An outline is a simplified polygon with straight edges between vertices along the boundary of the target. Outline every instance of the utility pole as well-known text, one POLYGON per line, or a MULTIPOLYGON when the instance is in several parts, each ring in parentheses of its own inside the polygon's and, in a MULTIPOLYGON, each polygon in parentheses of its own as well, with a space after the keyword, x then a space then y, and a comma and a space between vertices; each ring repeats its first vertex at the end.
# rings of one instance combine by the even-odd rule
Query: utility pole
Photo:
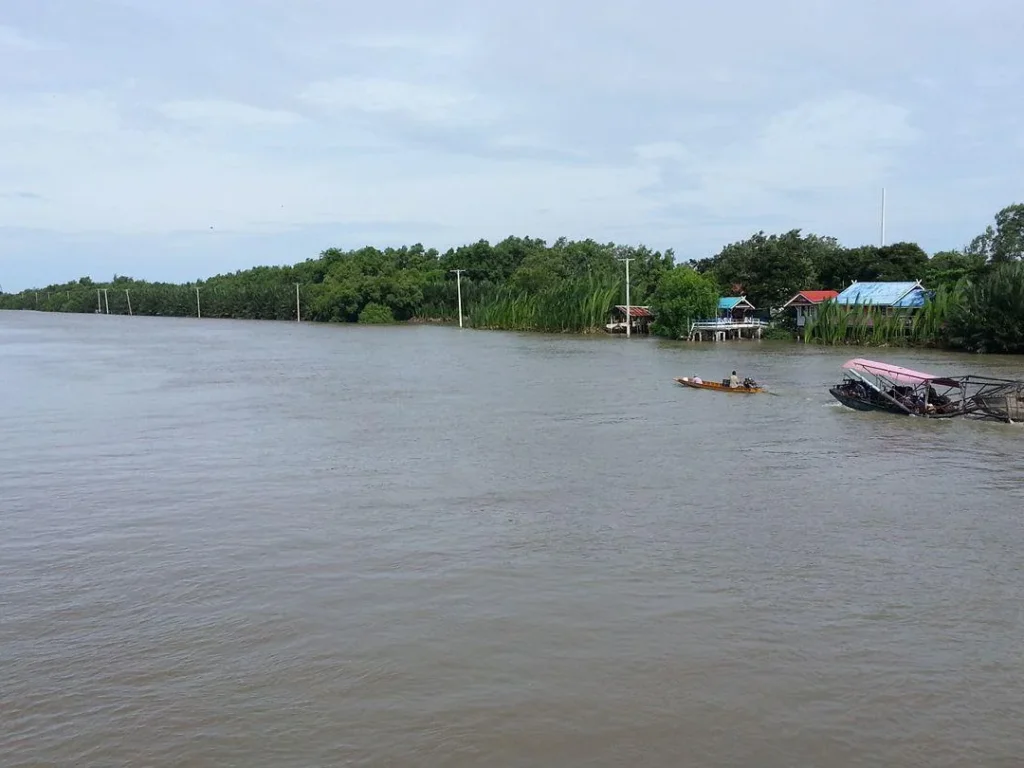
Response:
POLYGON ((301 322, 300 292, 300 283, 297 282, 295 285, 296 289, 296 316, 297 322, 301 322))
POLYGON ((103 309, 101 294, 101 290, 97 288, 97 313, 102 313, 103 309))
POLYGON ((104 288, 103 291, 104 301, 106 309, 106 314, 110 315, 109 306, 108 289, 104 288))
POLYGON ((462 298, 461 293, 461 273, 467 270, 463 269, 453 269, 449 271, 457 275, 458 306, 459 323, 459 327, 462 328, 463 324, 462 298))
POLYGON ((626 272, 626 333, 628 339, 631 335, 631 324, 630 287, 629 264, 634 258, 619 258, 618 260, 625 262, 626 272))
POLYGON ((201 319, 200 295, 200 288, 197 286, 195 289, 197 304, 197 319, 201 319))
POLYGON ((882 188, 881 207, 880 243, 880 247, 884 247, 885 243, 885 230, 886 222, 885 218, 886 196, 885 187, 882 188))
POLYGON ((129 289, 125 289, 128 311, 129 315, 132 316, 133 314, 130 299, 129 289))

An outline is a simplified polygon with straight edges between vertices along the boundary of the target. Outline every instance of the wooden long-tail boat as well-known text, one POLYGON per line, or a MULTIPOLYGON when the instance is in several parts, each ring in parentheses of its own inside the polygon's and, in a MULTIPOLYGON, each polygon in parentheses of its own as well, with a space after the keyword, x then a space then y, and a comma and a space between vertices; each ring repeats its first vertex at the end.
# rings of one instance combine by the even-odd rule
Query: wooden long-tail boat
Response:
POLYGON ((697 382, 689 377, 679 377, 674 380, 682 386, 698 389, 703 389, 738 394, 751 394, 763 392, 763 388, 755 384, 748 386, 743 383, 736 387, 732 387, 727 384, 723 384, 718 382, 706 381, 697 382))

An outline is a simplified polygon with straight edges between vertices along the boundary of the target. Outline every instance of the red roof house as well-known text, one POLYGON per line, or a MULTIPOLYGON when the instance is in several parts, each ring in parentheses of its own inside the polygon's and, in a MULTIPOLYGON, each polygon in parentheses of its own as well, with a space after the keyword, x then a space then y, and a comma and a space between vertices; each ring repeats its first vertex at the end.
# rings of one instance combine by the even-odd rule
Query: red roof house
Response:
POLYGON ((813 306, 828 300, 838 298, 839 292, 832 290, 807 290, 799 292, 790 299, 783 307, 783 309, 793 306, 813 306))
POLYGON ((826 301, 837 299, 839 292, 832 290, 805 290, 797 293, 781 308, 785 310, 793 307, 796 315, 796 323, 798 328, 805 326, 807 319, 815 315, 818 305, 826 301))

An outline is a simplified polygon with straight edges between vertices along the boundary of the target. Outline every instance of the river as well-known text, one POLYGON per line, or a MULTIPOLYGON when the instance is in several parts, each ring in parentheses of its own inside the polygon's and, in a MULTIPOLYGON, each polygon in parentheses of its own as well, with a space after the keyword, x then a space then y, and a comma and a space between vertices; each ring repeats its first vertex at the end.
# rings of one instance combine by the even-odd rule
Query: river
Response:
POLYGON ((858 355, 950 373, 973 371, 1024 377, 1024 360, 901 350, 831 350, 773 341, 689 345, 644 338, 543 336, 423 326, 383 327, 0 312, 0 754, 5 768, 36 766, 589 766, 788 767, 1017 766, 1024 757, 1024 432, 1014 426, 855 413, 839 407, 826 392, 844 359, 858 355), (673 376, 725 377, 734 368, 769 387, 771 396, 730 396, 679 388, 673 376))

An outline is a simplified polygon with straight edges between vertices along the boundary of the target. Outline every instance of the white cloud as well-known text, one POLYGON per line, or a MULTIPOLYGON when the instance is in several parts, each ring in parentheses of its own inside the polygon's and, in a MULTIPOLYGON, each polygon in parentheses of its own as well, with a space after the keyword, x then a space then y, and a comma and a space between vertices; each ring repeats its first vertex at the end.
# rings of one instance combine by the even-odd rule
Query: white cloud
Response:
POLYGON ((638 158, 647 161, 662 161, 666 160, 676 162, 695 161, 692 155, 681 142, 671 141, 645 143, 634 147, 634 151, 638 158))
MULTIPOLYGON (((304 162, 243 154, 198 135, 134 128, 104 98, 52 97, 15 106, 9 102, 0 111, 0 169, 4 170, 0 193, 29 191, 47 201, 4 196, 0 204, 0 226, 40 227, 67 232, 109 231, 155 234, 205 229, 249 231, 328 223, 422 220, 449 222, 464 227, 499 227, 507 215, 527 221, 536 208, 563 207, 566 200, 577 201, 567 218, 610 215, 621 209, 622 195, 650 180, 643 168, 564 167, 510 161, 454 162, 429 174, 407 175, 402 166, 430 161, 421 155, 309 158, 304 162)), ((221 106, 170 110, 193 119, 209 113, 219 121, 226 115, 250 121, 263 111, 221 106)))
POLYGON ((658 142, 634 148, 638 156, 661 169, 663 182, 657 193, 665 203, 694 206, 724 217, 738 210, 774 215, 792 212, 795 204, 784 193, 798 192, 814 195, 856 195, 884 184, 900 154, 922 137, 909 123, 908 110, 856 93, 844 93, 818 101, 809 101, 769 116, 753 134, 700 153, 674 141, 658 142))
POLYGON ((26 35, 18 29, 11 26, 0 24, 0 50, 7 49, 15 51, 22 51, 31 52, 46 50, 49 46, 41 41, 30 37, 26 35))
POLYGON ((462 88, 423 83, 414 83, 375 77, 341 77, 336 79, 311 83, 300 92, 300 99, 311 104, 337 113, 358 112, 383 115, 397 114, 413 120, 436 123, 473 123, 490 121, 495 115, 494 107, 475 94, 462 88))
POLYGON ((781 190, 808 190, 855 188, 878 183, 890 169, 898 153, 915 142, 921 134, 909 125, 908 110, 861 94, 847 93, 812 102, 807 102, 773 116, 749 150, 730 153, 712 172, 750 180, 754 183, 781 190))
POLYGON ((303 121, 302 116, 290 111, 262 109, 238 102, 206 100, 175 101, 162 104, 157 107, 158 111, 173 120, 200 126, 211 127, 215 126, 234 127, 289 126, 303 121))
MULTIPOLYGON (((1023 156, 1021 106, 1008 99, 1021 77, 1008 67, 1018 43, 993 0, 975 3, 864 0, 855 6, 790 0, 685 7, 667 0, 494 4, 454 0, 440 7, 399 0, 353 6, 328 0, 181 0, 173 6, 120 2, 113 27, 89 4, 70 4, 57 25, 38 2, 20 7, 17 28, 0 25, 0 134, 0 226, 37 228, 42 234, 90 232, 115 244, 133 236, 159 238, 174 232, 265 232, 352 226, 409 236, 404 223, 425 222, 459 242, 517 232, 551 238, 564 234, 645 242, 701 255, 764 224, 811 227, 847 239, 873 239, 877 188, 889 189, 890 235, 938 247, 965 242, 1017 193, 1023 156)), ((209 259, 220 259, 223 239, 210 240, 209 259)))
POLYGON ((371 34, 353 35, 346 39, 346 44, 354 48, 388 52, 396 51, 423 56, 450 58, 461 58, 475 50, 472 41, 464 37, 451 37, 404 33, 371 34))

